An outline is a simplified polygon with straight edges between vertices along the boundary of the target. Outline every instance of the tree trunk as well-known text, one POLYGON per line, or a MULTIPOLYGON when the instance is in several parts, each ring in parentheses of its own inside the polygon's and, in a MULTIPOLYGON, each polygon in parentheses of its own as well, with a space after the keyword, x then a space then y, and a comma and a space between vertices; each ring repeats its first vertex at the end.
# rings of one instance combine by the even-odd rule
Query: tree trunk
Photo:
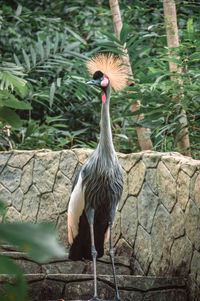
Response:
MULTIPOLYGON (((171 58, 180 59, 177 55, 173 53, 173 49, 179 47, 179 43, 178 28, 177 23, 176 8, 174 0, 163 0, 164 15, 165 19, 166 27, 167 43, 169 50, 169 57, 171 58)), ((177 145, 180 149, 181 153, 185 154, 186 155, 190 155, 190 150, 189 152, 190 144, 187 126, 187 120, 186 113, 184 109, 182 109, 182 115, 186 118, 186 122, 181 124, 182 129, 178 140, 177 145)), ((182 71, 178 64, 174 62, 169 62, 169 66, 170 72, 172 72, 181 73, 182 71)), ((183 84, 180 78, 174 77, 172 75, 171 80, 174 81, 178 81, 180 88, 183 84)), ((179 102, 180 98, 184 97, 183 93, 179 98, 175 96, 173 99, 173 101, 179 102)))
MULTIPOLYGON (((120 34, 122 27, 122 23, 118 0, 109 0, 110 7, 112 14, 115 33, 117 38, 120 40, 120 34)), ((150 137, 151 133, 150 130, 142 127, 136 127, 137 135, 141 150, 148 150, 153 149, 153 146, 150 137)), ((126 71, 128 75, 132 78, 132 81, 127 81, 127 86, 129 85, 130 86, 134 84, 133 74, 128 53, 127 52, 124 44, 124 54, 121 59, 126 66, 126 71)), ((131 106, 132 113, 140 109, 140 103, 139 99, 136 103, 131 106)), ((139 115, 134 117, 134 119, 136 122, 144 118, 143 117, 142 115, 139 115)))

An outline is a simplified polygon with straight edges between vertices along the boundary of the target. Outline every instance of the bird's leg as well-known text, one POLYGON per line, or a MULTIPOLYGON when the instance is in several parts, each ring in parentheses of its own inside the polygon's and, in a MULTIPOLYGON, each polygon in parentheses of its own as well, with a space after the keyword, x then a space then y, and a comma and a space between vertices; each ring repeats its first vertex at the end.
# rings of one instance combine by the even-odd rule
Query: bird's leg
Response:
POLYGON ((93 260, 93 265, 94 281, 94 294, 93 298, 96 299, 98 297, 97 294, 97 281, 96 264, 97 252, 95 247, 94 238, 94 228, 92 223, 90 226, 91 243, 91 252, 93 260))
POLYGON ((109 252, 112 265, 113 275, 115 287, 115 292, 116 296, 115 299, 116 301, 120 301, 121 300, 119 294, 118 285, 116 275, 114 260, 114 252, 112 238, 112 222, 109 222, 110 234, 110 242, 109 240, 110 245, 109 252))
POLYGON ((98 300, 97 289, 97 281, 96 264, 97 252, 95 247, 94 234, 94 209, 91 209, 87 214, 88 221, 90 226, 91 246, 91 253, 93 261, 93 265, 94 283, 94 295, 92 299, 90 300, 98 300))

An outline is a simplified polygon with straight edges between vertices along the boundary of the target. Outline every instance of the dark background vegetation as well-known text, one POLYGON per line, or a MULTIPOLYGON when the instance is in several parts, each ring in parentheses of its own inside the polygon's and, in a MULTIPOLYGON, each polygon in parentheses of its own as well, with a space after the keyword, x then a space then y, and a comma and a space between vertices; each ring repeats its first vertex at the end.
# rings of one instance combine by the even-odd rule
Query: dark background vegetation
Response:
POLYGON ((135 129, 136 125, 150 128, 152 132, 151 138, 156 151, 171 151, 177 150, 177 137, 182 125, 185 121, 181 116, 182 106, 187 113, 191 150, 193 158, 199 158, 200 140, 200 62, 200 1, 176 1, 180 43, 178 52, 180 59, 176 61, 183 70, 181 77, 183 84, 182 89, 177 82, 170 81, 169 62, 162 1, 123 0, 119 2, 124 25, 120 42, 115 40, 111 14, 108 1, 47 0, 0 1, 0 61, 0 151, 9 149, 9 139, 15 149, 28 149, 49 148, 53 150, 76 147, 95 147, 98 142, 101 103, 99 93, 95 88, 88 87, 85 83, 90 77, 84 63, 93 55, 99 52, 113 52, 120 54, 120 48, 125 41, 131 59, 131 63, 135 81, 135 85, 127 90, 117 94, 113 92, 111 102, 111 119, 115 146, 117 151, 128 153, 140 150, 135 129), (139 99, 141 103, 140 113, 144 113, 144 119, 136 124, 132 117, 131 104, 139 99), (171 98, 183 94, 182 102, 176 103, 171 98), (8 123, 12 126, 10 138, 5 127, 8 123))

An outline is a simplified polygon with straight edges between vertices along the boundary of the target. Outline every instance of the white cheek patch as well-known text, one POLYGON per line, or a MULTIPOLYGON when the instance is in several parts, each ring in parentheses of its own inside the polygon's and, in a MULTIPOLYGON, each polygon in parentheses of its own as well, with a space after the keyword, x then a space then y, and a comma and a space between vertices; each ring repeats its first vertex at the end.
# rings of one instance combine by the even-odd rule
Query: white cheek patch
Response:
POLYGON ((104 78, 101 82, 101 86, 103 87, 107 87, 109 82, 108 78, 104 78))

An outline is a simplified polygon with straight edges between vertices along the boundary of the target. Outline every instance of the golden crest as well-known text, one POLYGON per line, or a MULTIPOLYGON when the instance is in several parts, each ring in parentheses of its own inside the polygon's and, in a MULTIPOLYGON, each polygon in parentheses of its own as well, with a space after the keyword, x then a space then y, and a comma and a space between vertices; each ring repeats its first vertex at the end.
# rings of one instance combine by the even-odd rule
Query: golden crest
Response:
POLYGON ((100 71, 108 77, 110 81, 110 84, 115 91, 119 91, 126 87, 127 85, 127 76, 123 65, 119 58, 113 54, 107 54, 109 55, 102 54, 98 54, 89 60, 86 65, 87 65, 88 70, 92 76, 96 71, 100 71))

